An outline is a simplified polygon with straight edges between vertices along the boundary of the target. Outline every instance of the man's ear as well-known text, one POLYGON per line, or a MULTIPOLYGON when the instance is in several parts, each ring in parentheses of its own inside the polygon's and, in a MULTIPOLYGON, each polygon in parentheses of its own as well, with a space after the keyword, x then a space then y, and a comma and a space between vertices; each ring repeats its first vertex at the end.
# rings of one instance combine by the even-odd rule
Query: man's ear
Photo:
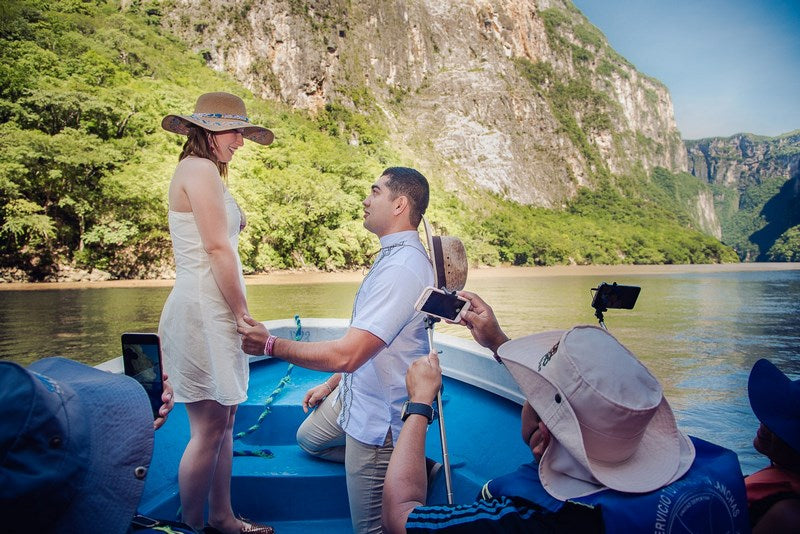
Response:
POLYGON ((400 215, 409 208, 409 203, 408 198, 404 195, 398 195, 394 200, 393 205, 394 203, 394 215, 398 216, 400 215))

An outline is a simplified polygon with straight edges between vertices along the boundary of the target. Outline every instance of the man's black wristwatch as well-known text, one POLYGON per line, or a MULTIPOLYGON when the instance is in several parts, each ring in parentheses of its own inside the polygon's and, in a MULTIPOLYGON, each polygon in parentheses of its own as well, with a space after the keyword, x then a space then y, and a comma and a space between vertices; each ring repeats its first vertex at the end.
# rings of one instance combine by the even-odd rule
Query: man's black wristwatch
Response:
POLYGON ((433 423, 434 415, 433 407, 427 404, 411 402, 407 400, 403 405, 401 413, 401 417, 402 421, 405 421, 409 415, 416 414, 425 416, 428 420, 428 424, 433 423))

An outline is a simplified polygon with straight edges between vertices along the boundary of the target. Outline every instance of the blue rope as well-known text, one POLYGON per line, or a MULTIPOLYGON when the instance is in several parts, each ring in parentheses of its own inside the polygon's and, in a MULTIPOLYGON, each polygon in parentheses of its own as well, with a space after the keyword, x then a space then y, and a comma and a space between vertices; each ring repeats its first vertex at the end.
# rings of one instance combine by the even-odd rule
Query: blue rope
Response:
MULTIPOLYGON (((291 374, 295 364, 289 364, 286 372, 279 382, 277 386, 265 401, 264 409, 254 424, 246 430, 238 433, 232 439, 238 440, 254 432, 259 429, 263 421, 271 411, 271 407, 275 400, 280 394, 291 379, 291 374)), ((262 449, 258 450, 234 450, 233 456, 253 456, 265 458, 271 458, 275 455, 267 449, 262 449)), ((302 338, 302 328, 299 315, 295 315, 296 331, 295 329, 294 339, 299 342, 302 338)))

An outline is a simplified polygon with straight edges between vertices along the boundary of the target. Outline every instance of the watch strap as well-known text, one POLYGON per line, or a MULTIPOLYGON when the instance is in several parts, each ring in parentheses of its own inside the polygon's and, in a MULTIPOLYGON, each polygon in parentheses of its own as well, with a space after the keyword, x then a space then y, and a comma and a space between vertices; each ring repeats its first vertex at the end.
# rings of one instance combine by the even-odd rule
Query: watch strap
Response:
POLYGON ((411 402, 407 401, 404 405, 404 408, 402 416, 402 420, 405 421, 409 415, 416 414, 425 416, 428 420, 428 424, 432 423, 434 411, 432 406, 427 404, 411 402))

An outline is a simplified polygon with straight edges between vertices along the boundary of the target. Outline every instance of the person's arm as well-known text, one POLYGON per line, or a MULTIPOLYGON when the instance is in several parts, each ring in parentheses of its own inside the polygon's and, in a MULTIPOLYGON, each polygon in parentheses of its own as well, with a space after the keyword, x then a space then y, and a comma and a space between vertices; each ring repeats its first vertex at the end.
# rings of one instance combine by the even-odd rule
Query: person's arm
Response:
POLYGON ((800 528, 800 499, 785 499, 777 502, 766 512, 752 530, 753 534, 778 534, 798 532, 800 528))
POLYGON ((470 331, 476 342, 482 346, 490 349, 496 356, 498 348, 509 339, 500 327, 491 307, 482 300, 477 294, 459 290, 458 295, 470 301, 470 307, 468 311, 463 312, 461 320, 458 324, 466 326, 470 331))
MULTIPOLYGON (((277 337, 272 347, 272 356, 309 369, 333 372, 353 372, 386 346, 383 340, 368 331, 350 327, 342 338, 336 340, 317 342, 300 342, 277 337)), ((242 336, 242 348, 247 354, 260 355, 265 354, 265 346, 270 334, 264 325, 245 315, 244 324, 240 324, 238 331, 242 336)))
POLYGON ((180 163, 186 167, 181 170, 186 178, 182 182, 182 187, 190 203, 204 249, 208 255, 212 273, 222 295, 239 323, 248 310, 244 290, 240 282, 240 274, 235 252, 232 247, 227 232, 227 217, 223 197, 224 189, 215 166, 208 160, 192 158, 180 163))
MULTIPOLYGON (((413 414, 405 420, 390 460, 384 483, 382 513, 383 531, 389 534, 405 533, 405 526, 408 516, 416 507, 424 505, 427 492, 427 476, 425 458, 425 437, 429 425, 426 416, 413 414)), ((437 354, 433 352, 413 362, 406 375, 406 384, 411 402, 416 402, 431 405, 441 386, 441 371, 437 354)))

